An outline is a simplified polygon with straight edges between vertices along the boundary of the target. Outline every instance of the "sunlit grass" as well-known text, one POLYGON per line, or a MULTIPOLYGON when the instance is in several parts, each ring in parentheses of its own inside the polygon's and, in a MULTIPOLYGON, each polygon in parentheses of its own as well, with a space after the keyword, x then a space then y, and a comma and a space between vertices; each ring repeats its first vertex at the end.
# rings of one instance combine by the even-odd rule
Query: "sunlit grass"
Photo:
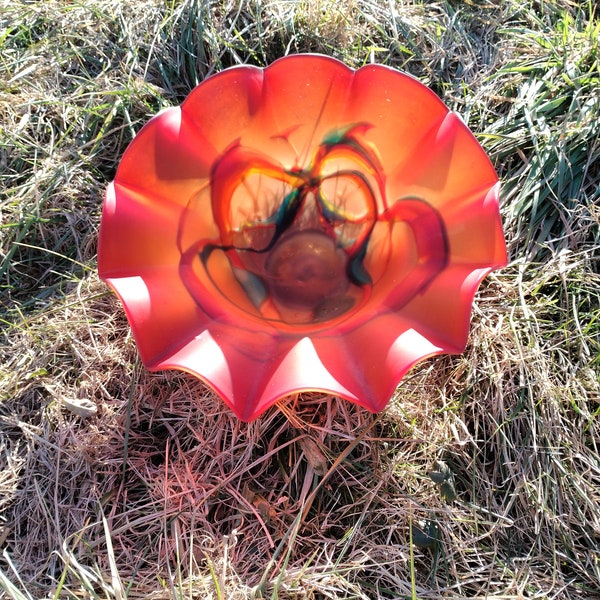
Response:
POLYGON ((143 599, 354 598, 363 600, 413 598, 597 598, 600 587, 600 133, 599 14, 594 1, 378 2, 372 0, 239 2, 85 0, 81 2, 0 0, 0 591, 0 596, 15 600, 48 598, 143 599), (239 422, 201 383, 182 373, 149 373, 141 366, 121 306, 95 275, 96 242, 103 192, 129 142, 149 118, 164 107, 178 105, 203 78, 236 64, 264 65, 287 53, 313 51, 338 57, 354 68, 374 61, 407 71, 435 90, 465 120, 486 149, 503 180, 502 207, 511 263, 486 280, 476 299, 469 346, 463 355, 429 360, 413 369, 382 416, 373 416, 345 402, 315 394, 280 404, 250 426, 239 422), (84 400, 96 410, 84 418, 72 410, 84 400))

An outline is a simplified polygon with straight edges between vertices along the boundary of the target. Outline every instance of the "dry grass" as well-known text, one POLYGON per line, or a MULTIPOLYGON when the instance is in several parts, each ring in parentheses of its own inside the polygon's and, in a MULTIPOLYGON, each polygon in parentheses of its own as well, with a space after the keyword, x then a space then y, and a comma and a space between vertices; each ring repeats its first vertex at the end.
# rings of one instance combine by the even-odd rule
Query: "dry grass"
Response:
POLYGON ((499 598, 600 599, 600 150, 599 45, 600 23, 592 2, 380 2, 361 0, 308 2, 86 1, 0 1, 0 598, 301 599, 499 598), (376 417, 334 398, 311 395, 289 399, 252 424, 241 424, 199 381, 179 373, 150 374, 140 365, 121 307, 95 275, 95 244, 103 190, 132 136, 160 107, 177 104, 203 77, 235 63, 265 64, 288 52, 322 51, 355 66, 374 60, 409 71, 436 90, 448 104, 461 113, 486 147, 504 180, 503 212, 511 256, 511 265, 487 280, 476 299, 470 343, 464 355, 423 362, 404 380, 386 411, 376 417))

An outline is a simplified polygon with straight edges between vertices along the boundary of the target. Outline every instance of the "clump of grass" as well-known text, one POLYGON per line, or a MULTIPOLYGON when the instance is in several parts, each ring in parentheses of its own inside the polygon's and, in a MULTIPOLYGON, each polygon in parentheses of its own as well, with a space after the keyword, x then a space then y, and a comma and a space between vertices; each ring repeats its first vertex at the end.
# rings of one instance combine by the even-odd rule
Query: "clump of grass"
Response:
POLYGON ((594 16, 593 3, 584 3, 572 13, 567 11, 539 16, 530 12, 517 14, 514 21, 506 23, 500 32, 511 39, 513 58, 508 60, 490 79, 503 96, 504 108, 499 107, 498 117, 485 128, 485 135, 490 137, 490 150, 503 165, 500 171, 505 177, 505 209, 509 230, 520 247, 525 245, 528 258, 535 260, 546 259, 549 251, 556 253, 563 249, 574 250, 583 247, 596 247, 600 244, 598 210, 600 199, 600 174, 598 167, 600 156, 600 99, 596 93, 600 83, 599 59, 600 55, 600 24, 594 16))
POLYGON ((2 4, 0 44, 0 323, 0 587, 7 598, 430 598, 596 598, 600 584, 600 424, 600 270, 598 44, 600 26, 593 2, 418 3, 332 2, 205 3, 194 0, 140 3, 87 0, 76 4, 11 2, 2 4), (432 87, 465 118, 485 146, 504 180, 503 209, 511 256, 510 267, 487 279, 476 300, 470 343, 464 355, 425 361, 410 372, 385 412, 376 417, 335 398, 314 394, 286 400, 251 425, 241 424, 202 383, 182 373, 149 373, 141 366, 121 307, 95 275, 95 244, 103 189, 136 131, 160 108, 179 103, 200 80, 226 66, 243 63, 264 65, 288 52, 312 50, 334 55, 356 67, 372 60, 405 69, 432 87))

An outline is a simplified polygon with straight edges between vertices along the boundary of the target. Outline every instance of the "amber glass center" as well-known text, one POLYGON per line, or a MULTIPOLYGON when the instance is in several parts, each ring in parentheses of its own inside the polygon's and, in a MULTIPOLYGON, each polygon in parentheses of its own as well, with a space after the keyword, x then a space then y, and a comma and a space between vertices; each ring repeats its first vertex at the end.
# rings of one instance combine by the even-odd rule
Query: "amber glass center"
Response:
POLYGON ((319 312, 322 305, 333 299, 341 297, 350 285, 346 273, 346 254, 335 246, 335 241, 322 232, 314 230, 296 232, 284 237, 276 243, 269 255, 265 264, 269 290, 276 302, 291 306, 296 306, 319 312))

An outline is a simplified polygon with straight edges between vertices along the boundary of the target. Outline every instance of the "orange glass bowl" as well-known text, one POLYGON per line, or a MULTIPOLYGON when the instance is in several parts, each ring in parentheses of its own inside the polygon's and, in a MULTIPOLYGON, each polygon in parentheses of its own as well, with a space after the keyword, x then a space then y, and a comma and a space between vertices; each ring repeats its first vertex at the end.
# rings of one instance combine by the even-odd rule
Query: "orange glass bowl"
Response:
POLYGON ((127 149, 106 194, 99 237, 98 266, 100 277, 111 286, 123 302, 143 362, 149 370, 181 369, 199 377, 214 389, 242 421, 253 420, 279 399, 294 392, 316 390, 343 397, 375 413, 386 405, 403 375, 417 361, 436 354, 463 352, 467 338, 473 297, 482 279, 493 269, 506 265, 506 249, 498 207, 499 180, 488 158, 466 125, 430 90, 411 77, 381 65, 369 65, 354 71, 335 59, 316 55, 296 55, 282 58, 266 68, 234 67, 209 78, 193 90, 181 107, 164 110, 146 124, 127 149))

